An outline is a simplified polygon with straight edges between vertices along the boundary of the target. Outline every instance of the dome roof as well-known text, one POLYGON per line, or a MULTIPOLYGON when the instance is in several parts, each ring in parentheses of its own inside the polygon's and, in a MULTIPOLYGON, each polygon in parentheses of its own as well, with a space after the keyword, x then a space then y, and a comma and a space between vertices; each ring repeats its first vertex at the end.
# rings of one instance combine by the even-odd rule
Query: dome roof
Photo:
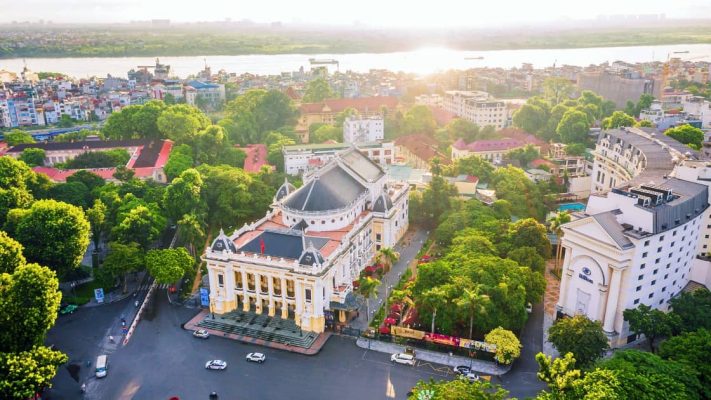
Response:
POLYGON ((385 191, 378 196, 373 205, 372 210, 375 212, 386 212, 391 209, 393 205, 392 201, 385 191))
POLYGON ((304 250, 302 254, 299 259, 299 264, 304 265, 319 265, 323 263, 324 259, 319 250, 315 248, 312 242, 309 242, 307 247, 304 250))
POLYGON ((236 247, 233 241, 226 235, 221 228, 219 236, 212 242, 211 248, 212 251, 227 251, 233 253, 237 253, 236 247))
POLYGON ((284 183, 282 184, 276 193, 275 197, 275 201, 280 201, 291 193, 296 190, 295 186, 288 182, 287 178, 285 177, 284 183))

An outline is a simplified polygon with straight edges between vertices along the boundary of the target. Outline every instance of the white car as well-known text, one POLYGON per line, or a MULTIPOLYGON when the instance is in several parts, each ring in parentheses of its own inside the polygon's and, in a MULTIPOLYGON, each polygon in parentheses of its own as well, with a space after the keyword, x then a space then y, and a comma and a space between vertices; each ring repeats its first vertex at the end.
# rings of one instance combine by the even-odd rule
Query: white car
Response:
POLYGON ((264 354, 260 353, 251 353, 247 354, 246 359, 248 361, 260 363, 260 364, 266 360, 266 356, 264 354))
POLYGON ((205 368, 207 369, 218 370, 223 370, 227 367, 227 363, 226 361, 218 360, 210 360, 205 364, 205 368))
POLYGON ((476 374, 472 372, 471 372, 461 375, 470 382, 475 382, 480 380, 480 377, 476 374))
POLYGON ((415 358, 411 354, 401 353, 398 353, 391 355, 391 359, 390 357, 391 362, 414 366, 415 364, 415 358))
POLYGON ((530 302, 526 304, 526 310, 528 314, 532 313, 533 307, 531 303, 530 302))
POLYGON ((197 338, 205 339, 209 338, 209 333, 207 330, 203 329, 197 329, 199 330, 195 330, 192 335, 197 338))

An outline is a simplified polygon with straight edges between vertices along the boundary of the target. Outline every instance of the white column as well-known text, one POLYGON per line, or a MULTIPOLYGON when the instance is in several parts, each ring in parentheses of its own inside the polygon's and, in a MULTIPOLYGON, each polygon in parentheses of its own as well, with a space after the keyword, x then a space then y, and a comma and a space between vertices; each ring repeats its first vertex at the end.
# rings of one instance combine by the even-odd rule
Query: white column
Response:
POLYGON ((616 266, 611 266, 612 274, 611 282, 609 287, 608 296, 604 319, 603 330, 608 333, 614 332, 614 323, 620 292, 622 270, 617 268, 616 266))
POLYGON ((274 290, 273 283, 273 277, 271 276, 267 276, 268 289, 269 297, 269 316, 274 316, 275 312, 275 307, 273 294, 274 290))
POLYGON ((242 282, 243 304, 243 311, 246 311, 245 312, 249 310, 249 298, 247 290, 248 290, 248 282, 247 275, 246 271, 242 268, 240 268, 240 270, 242 277, 242 282))
POLYGON ((254 274, 255 284, 255 292, 256 302, 255 300, 256 307, 256 311, 259 315, 263 312, 262 307, 261 286, 261 275, 255 272, 254 274))
POLYGON ((282 310, 281 317, 284 319, 288 318, 288 306, 286 300, 286 291, 287 289, 286 278, 282 276, 280 279, 281 279, 281 292, 282 310))
POLYGON ((600 284, 598 285, 599 295, 597 315, 595 317, 596 320, 601 321, 603 320, 606 306, 606 301, 608 298, 608 286, 600 284))

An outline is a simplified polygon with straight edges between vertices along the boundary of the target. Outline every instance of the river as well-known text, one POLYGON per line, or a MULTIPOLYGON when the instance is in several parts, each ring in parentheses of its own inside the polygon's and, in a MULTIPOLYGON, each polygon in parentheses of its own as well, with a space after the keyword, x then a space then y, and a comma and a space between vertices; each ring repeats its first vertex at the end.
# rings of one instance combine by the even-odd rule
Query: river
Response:
MULTIPOLYGON (((620 60, 632 63, 666 60, 668 56, 697 61, 711 61, 711 44, 696 44, 594 48, 502 50, 494 51, 461 51, 442 48, 425 48, 414 51, 389 53, 323 54, 308 55, 300 54, 216 56, 161 57, 161 63, 170 65, 173 74, 183 78, 202 70, 206 61, 214 73, 222 69, 228 72, 273 75, 286 71, 296 71, 302 66, 308 70, 310 58, 339 60, 340 71, 366 72, 371 69, 383 69, 421 74, 425 74, 452 69, 465 69, 475 67, 500 67, 504 68, 519 67, 524 63, 530 63, 536 68, 565 65, 584 66, 620 60)), ((44 71, 61 72, 73 77, 105 76, 109 74, 125 78, 127 71, 140 65, 154 65, 154 57, 111 57, 107 58, 43 58, 17 59, 0 59, 0 70, 21 71, 24 61, 32 71, 44 71)), ((336 70, 335 66, 328 66, 331 71, 336 70)))

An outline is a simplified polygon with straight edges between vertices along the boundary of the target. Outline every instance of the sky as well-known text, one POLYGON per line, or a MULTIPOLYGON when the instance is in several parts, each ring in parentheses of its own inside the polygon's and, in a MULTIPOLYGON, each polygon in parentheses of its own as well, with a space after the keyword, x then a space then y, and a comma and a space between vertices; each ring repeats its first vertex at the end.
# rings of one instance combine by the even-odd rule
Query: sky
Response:
POLYGON ((575 19, 594 19, 599 15, 640 14, 665 14, 666 18, 711 18, 711 2, 704 0, 597 0, 593 1, 565 0, 374 0, 339 1, 335 0, 141 0, 0 0, 0 22, 50 20, 54 22, 92 23, 121 22, 155 19, 169 19, 176 22, 215 21, 229 18, 234 21, 248 19, 257 22, 312 23, 349 26, 355 23, 383 27, 419 27, 436 28, 509 26, 523 23, 534 24, 575 19))

